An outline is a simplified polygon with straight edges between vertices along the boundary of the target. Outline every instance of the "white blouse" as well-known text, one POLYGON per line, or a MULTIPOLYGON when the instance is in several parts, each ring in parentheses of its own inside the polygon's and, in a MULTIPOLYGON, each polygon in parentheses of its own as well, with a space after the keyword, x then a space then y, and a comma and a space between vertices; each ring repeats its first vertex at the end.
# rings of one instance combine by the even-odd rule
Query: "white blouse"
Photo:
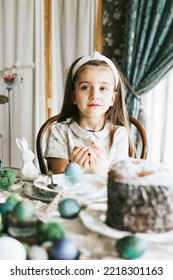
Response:
MULTIPOLYGON (((101 131, 94 132, 86 130, 82 128, 74 121, 71 122, 71 118, 69 118, 65 121, 61 122, 52 124, 51 127, 49 136, 47 140, 47 147, 43 157, 48 158, 60 158, 64 159, 69 160, 71 154, 74 146, 90 146, 93 142, 97 143, 105 148, 105 151, 107 151, 107 155, 106 159, 108 163, 108 167, 115 160, 120 160, 128 157, 128 151, 129 147, 128 140, 128 136, 126 128, 122 126, 117 126, 113 138, 113 142, 110 148, 110 141, 111 123, 107 122, 104 127, 101 131)), ((90 173, 90 169, 86 169, 85 173, 90 173)))

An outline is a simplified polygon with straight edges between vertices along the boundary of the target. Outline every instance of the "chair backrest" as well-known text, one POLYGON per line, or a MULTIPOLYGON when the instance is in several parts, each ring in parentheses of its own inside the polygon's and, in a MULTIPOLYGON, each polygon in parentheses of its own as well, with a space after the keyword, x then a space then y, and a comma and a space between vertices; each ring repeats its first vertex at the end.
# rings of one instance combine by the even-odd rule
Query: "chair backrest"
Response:
POLYGON ((47 133, 49 129, 51 124, 58 121, 58 119, 59 115, 55 115, 47 120, 41 127, 38 133, 36 141, 36 146, 37 154, 40 170, 42 174, 47 174, 47 163, 43 156, 44 152, 43 150, 43 146, 45 147, 46 143, 46 131, 47 133), (45 141, 44 145, 43 145, 44 139, 45 141))
MULTIPOLYGON (((55 115, 47 120, 41 127, 38 133, 36 141, 36 145, 37 155, 41 173, 43 174, 47 174, 48 169, 47 165, 47 161, 45 160, 43 156, 45 147, 46 147, 46 131, 47 133, 49 129, 51 124, 58 121, 59 115, 55 115), (44 149, 43 147, 44 145, 44 149)), ((138 120, 131 116, 129 116, 129 120, 136 128, 140 135, 141 139, 142 146, 140 158, 146 159, 148 151, 148 146, 147 135, 144 127, 138 120)))
MULTIPOLYGON (((129 119, 130 123, 134 125, 136 128, 138 135, 140 135, 141 141, 141 149, 139 157, 142 159, 146 159, 148 154, 148 140, 146 131, 144 127, 140 121, 133 117, 134 116, 129 115, 129 119)), ((139 144, 138 142, 137 145, 139 144)))

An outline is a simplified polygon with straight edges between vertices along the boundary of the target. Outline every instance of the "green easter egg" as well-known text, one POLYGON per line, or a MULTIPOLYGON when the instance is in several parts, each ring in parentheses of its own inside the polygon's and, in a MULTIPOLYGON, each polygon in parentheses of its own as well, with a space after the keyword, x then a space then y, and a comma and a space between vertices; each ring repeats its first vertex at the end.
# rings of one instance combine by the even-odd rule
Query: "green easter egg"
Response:
POLYGON ((63 227, 59 224, 57 223, 52 222, 48 223, 38 225, 37 230, 37 240, 39 244, 41 244, 46 241, 53 241, 59 238, 63 238, 65 236, 65 232, 63 227))
POLYGON ((19 202, 19 200, 14 194, 10 194, 7 198, 6 202, 7 201, 9 201, 15 205, 19 202))
POLYGON ((146 248, 146 242, 140 238, 134 235, 129 235, 131 236, 126 236, 118 240, 115 245, 120 257, 124 258, 125 259, 134 259, 138 258, 145 252, 146 248))
POLYGON ((66 198, 68 199, 65 199, 59 202, 58 206, 58 210, 61 216, 61 217, 66 218, 70 218, 68 219, 74 218, 78 215, 81 209, 81 207, 79 203, 78 204, 77 200, 70 198, 66 198))
POLYGON ((25 201, 21 201, 17 203, 12 212, 12 216, 19 222, 28 222, 33 220, 34 217, 35 219, 35 210, 33 205, 31 201, 27 200, 23 200, 25 201))

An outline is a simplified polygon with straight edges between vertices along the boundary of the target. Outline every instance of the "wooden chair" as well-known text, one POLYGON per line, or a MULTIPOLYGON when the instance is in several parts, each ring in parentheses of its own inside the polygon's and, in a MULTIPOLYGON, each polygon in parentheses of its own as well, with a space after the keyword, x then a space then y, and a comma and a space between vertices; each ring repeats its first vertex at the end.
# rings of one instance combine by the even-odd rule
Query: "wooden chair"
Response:
POLYGON ((41 127, 39 131, 37 136, 36 143, 37 156, 41 173, 43 174, 47 174, 47 163, 43 156, 44 151, 43 150, 43 146, 46 147, 46 137, 46 132, 48 132, 51 124, 58 121, 58 119, 59 115, 55 115, 47 120, 41 127), (43 145, 44 140, 45 142, 43 145))
POLYGON ((134 116, 129 115, 129 118, 130 124, 134 125, 141 139, 141 149, 139 157, 142 159, 146 159, 148 154, 148 140, 146 131, 144 127, 140 121, 133 117, 134 116))
MULTIPOLYGON (((51 124, 58 121, 58 119, 59 115, 55 115, 47 120, 41 127, 38 133, 36 141, 36 145, 37 155, 41 173, 43 174, 47 174, 47 162, 44 158, 43 155, 46 145, 46 135, 49 129, 51 124)), ((129 119, 130 123, 134 125, 139 133, 142 141, 141 140, 142 146, 140 158, 146 159, 148 151, 148 146, 147 135, 144 127, 138 120, 131 116, 129 116, 129 119)))

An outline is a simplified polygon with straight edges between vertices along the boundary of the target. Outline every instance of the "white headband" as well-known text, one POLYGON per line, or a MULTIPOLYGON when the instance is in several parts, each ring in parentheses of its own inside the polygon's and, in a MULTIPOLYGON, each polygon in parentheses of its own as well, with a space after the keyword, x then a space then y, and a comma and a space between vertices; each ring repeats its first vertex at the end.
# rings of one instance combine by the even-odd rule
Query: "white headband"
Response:
POLYGON ((117 69, 114 64, 110 59, 105 56, 101 55, 100 53, 95 51, 96 52, 94 52, 89 56, 85 56, 80 59, 74 66, 72 72, 72 77, 73 79, 75 75, 79 68, 86 63, 92 60, 94 60, 105 61, 110 67, 114 75, 115 79, 116 88, 117 88, 119 79, 119 75, 117 69))

